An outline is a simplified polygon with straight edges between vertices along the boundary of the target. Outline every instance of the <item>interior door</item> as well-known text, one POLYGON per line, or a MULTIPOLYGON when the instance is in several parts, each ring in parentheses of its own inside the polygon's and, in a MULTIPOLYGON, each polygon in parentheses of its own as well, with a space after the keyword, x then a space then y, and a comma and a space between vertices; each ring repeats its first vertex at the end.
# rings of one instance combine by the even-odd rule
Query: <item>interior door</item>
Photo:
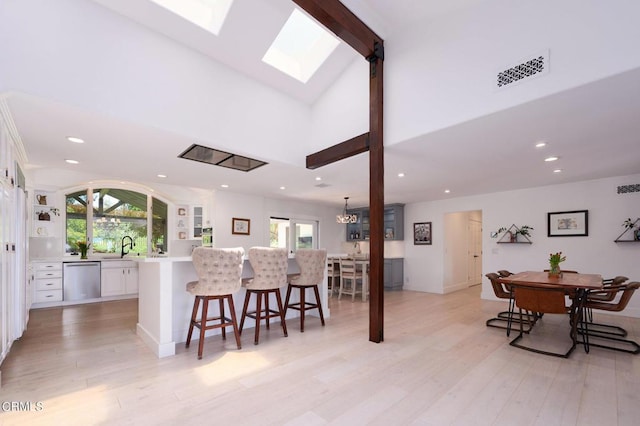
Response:
POLYGON ((476 220, 471 219, 468 224, 469 228, 468 237, 469 237, 468 246, 469 247, 468 254, 468 267, 469 275, 468 279, 469 285, 481 284, 482 280, 482 223, 476 220))

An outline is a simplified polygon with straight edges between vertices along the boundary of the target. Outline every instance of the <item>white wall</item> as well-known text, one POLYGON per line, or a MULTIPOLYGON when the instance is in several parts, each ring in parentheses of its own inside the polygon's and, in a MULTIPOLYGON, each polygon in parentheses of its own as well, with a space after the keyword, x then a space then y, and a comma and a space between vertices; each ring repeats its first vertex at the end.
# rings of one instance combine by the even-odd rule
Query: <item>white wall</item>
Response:
POLYGON ((217 191, 214 196, 214 211, 213 215, 214 227, 214 242, 217 247, 235 247, 242 246, 247 250, 253 246, 269 246, 269 222, 271 216, 278 217, 314 220, 319 220, 319 248, 326 248, 329 253, 341 251, 341 244, 345 239, 345 226, 336 223, 335 216, 340 211, 334 207, 305 202, 282 199, 273 199, 223 191, 217 191), (250 236, 233 235, 231 231, 232 218, 246 218, 251 220, 250 236))
POLYGON ((516 105, 581 85, 640 66, 640 53, 635 45, 640 36, 637 18, 640 14, 640 2, 629 0, 613 0, 605 2, 596 0, 542 0, 532 1, 490 0, 440 19, 408 27, 405 31, 390 35, 385 42, 385 113, 388 144, 392 144, 516 105), (532 84, 522 83, 501 91, 495 90, 496 73, 527 59, 544 49, 550 49, 550 72, 532 84))
MULTIPOLYGON (((640 193, 617 194, 617 186, 640 183, 640 174, 575 183, 490 194, 431 202, 407 204, 405 208, 405 235, 412 235, 413 222, 432 221, 432 232, 433 244, 429 246, 414 246, 410 238, 405 240, 405 289, 437 293, 444 293, 446 289, 444 278, 445 246, 443 239, 446 213, 481 209, 483 221, 483 274, 503 269, 517 271, 546 269, 550 252, 562 251, 568 257, 561 267, 587 273, 599 273, 605 278, 623 274, 633 280, 640 281, 640 243, 615 243, 614 241, 623 230, 622 223, 628 217, 635 218, 640 217, 640 193), (589 237, 547 237, 547 212, 589 210, 589 237), (490 238, 490 232, 513 224, 533 226, 531 244, 496 244, 496 239, 490 238)), ((640 296, 635 296, 625 314, 640 317, 640 296)), ((482 297, 488 299, 495 297, 486 277, 483 281, 482 297)))
POLYGON ((272 159, 275 151, 280 162, 301 165, 309 151, 305 143, 310 125, 310 107, 295 100, 189 48, 91 1, 85 0, 22 0, 0 2, 0 45, 2 49, 2 66, 0 70, 0 92, 11 91, 29 94, 112 116, 131 122, 189 136, 203 144, 257 158, 272 159))

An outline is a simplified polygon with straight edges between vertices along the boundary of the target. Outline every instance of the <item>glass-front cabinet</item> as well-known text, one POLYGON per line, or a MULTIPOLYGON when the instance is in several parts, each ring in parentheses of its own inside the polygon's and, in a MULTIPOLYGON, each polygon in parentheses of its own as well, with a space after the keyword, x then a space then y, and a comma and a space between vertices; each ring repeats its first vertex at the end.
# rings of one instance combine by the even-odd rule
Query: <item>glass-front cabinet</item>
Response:
MULTIPOLYGON (((384 219, 383 230, 385 240, 404 240, 404 204, 391 204, 384 207, 384 219)), ((355 214, 358 218, 356 223, 346 224, 346 239, 351 242, 356 241, 368 241, 370 238, 370 213, 368 208, 348 209, 348 214, 355 214)))

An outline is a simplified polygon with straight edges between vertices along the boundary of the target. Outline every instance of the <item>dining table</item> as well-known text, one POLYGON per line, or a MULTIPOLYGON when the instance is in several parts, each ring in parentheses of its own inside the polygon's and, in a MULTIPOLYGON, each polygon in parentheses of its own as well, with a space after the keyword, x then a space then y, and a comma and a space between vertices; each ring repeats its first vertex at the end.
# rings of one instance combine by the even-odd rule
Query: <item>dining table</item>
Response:
POLYGON ((503 284, 510 293, 513 294, 513 289, 518 286, 539 288, 544 289, 562 289, 571 300, 570 318, 573 330, 572 336, 575 340, 575 330, 582 314, 584 304, 589 290, 598 290, 603 288, 603 282, 601 274, 563 273, 559 275, 551 275, 546 271, 525 271, 504 277, 500 277, 498 281, 503 284))

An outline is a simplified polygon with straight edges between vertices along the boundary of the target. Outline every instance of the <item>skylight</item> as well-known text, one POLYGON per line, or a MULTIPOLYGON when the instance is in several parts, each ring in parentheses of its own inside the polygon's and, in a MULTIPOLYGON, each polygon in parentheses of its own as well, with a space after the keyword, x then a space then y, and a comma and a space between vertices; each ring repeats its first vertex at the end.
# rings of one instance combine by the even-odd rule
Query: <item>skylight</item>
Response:
POLYGON ((295 8, 290 16, 274 41, 262 59, 266 63, 302 82, 306 83, 339 44, 339 40, 328 31, 306 15, 295 8))
POLYGON ((233 0, 150 0, 153 2, 167 9, 198 26, 218 36, 218 34, 224 22, 233 0))

